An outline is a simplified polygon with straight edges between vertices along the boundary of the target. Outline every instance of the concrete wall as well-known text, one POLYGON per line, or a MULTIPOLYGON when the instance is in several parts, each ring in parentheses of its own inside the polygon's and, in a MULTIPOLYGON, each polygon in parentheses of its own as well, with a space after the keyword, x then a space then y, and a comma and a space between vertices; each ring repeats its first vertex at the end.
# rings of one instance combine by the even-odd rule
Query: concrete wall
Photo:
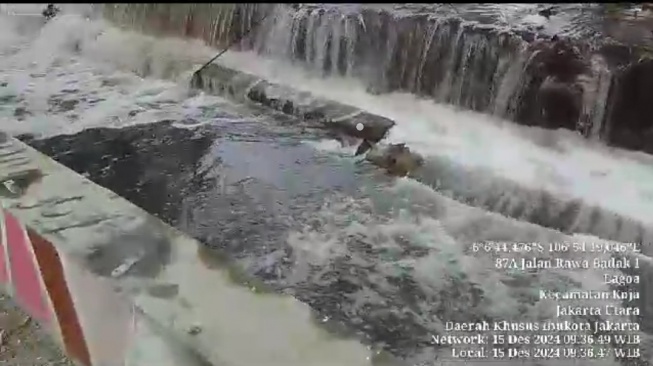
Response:
POLYGON ((202 39, 208 44, 220 48, 226 46, 245 32, 258 20, 263 18, 273 4, 230 4, 208 3, 145 3, 135 4, 122 3, 100 5, 103 16, 116 23, 140 31, 157 35, 171 35, 202 39))
POLYGON ((257 103, 322 127, 355 137, 377 142, 383 138, 394 124, 394 121, 381 116, 371 114, 354 107, 321 98, 314 97, 309 93, 262 80, 255 76, 237 71, 218 64, 210 64, 192 79, 192 86, 206 91, 210 93, 225 95, 238 100, 257 103))
POLYGON ((354 340, 344 340, 330 334, 317 325, 309 308, 291 297, 279 296, 233 282, 229 267, 205 265, 207 254, 200 244, 165 224, 129 202, 46 157, 19 141, 0 133, 0 289, 10 294, 23 309, 53 335, 69 357, 81 365, 269 365, 371 365, 369 350, 354 340))
MULTIPOLYGON (((369 114, 354 107, 315 97, 306 92, 301 92, 285 86, 270 83, 257 77, 216 64, 212 64, 204 69, 192 81, 193 86, 211 93, 223 95, 240 100, 260 104, 301 119, 318 126, 328 128, 348 135, 373 141, 380 141, 395 122, 383 117, 369 114)), ((107 4, 101 7, 104 17, 119 25, 145 33, 160 36, 175 36, 201 39, 208 44, 221 49, 228 46, 271 12, 271 4, 170 4, 107 4)), ((243 41, 233 45, 234 50, 240 47, 251 48, 254 37, 246 37, 243 41)))

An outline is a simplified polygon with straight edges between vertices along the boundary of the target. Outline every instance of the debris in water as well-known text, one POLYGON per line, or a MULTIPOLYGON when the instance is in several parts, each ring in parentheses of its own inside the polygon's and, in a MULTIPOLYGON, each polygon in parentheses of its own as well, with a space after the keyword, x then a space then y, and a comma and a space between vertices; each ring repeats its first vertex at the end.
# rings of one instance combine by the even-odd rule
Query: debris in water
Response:
POLYGON ((188 334, 194 336, 202 332, 202 328, 198 325, 192 325, 188 330, 188 334))

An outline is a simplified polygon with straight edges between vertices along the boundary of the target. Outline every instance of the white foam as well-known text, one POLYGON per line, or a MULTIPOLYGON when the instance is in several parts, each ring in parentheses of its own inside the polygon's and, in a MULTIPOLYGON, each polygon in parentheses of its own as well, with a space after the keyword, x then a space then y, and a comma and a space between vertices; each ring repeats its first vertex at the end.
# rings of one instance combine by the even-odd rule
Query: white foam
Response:
POLYGON ((391 131, 388 140, 392 142, 404 142, 426 156, 447 156, 462 164, 470 166, 485 167, 500 175, 529 186, 584 199, 591 204, 595 204, 648 223, 653 222, 653 187, 649 182, 653 181, 653 158, 640 153, 620 151, 586 140, 567 130, 550 131, 539 128, 522 126, 484 114, 458 110, 454 107, 419 98, 411 94, 395 93, 375 96, 365 92, 364 86, 354 80, 334 77, 326 78, 316 77, 300 67, 246 52, 227 52, 220 61, 227 66, 257 75, 344 103, 360 107, 366 110, 395 120, 397 124, 391 131))
MULTIPOLYGON (((0 59, 4 80, 10 82, 8 87, 0 90, 0 95, 15 95, 21 97, 31 115, 18 122, 8 110, 0 118, 4 128, 16 133, 29 132, 41 134, 69 133, 93 126, 120 126, 178 118, 199 105, 220 103, 222 108, 233 108, 221 98, 200 96, 189 98, 185 84, 193 70, 216 52, 197 41, 190 42, 178 39, 158 39, 112 27, 103 21, 92 21, 74 14, 67 14, 50 21, 31 43, 11 30, 13 25, 4 18, 0 26, 6 28, 0 40, 2 50, 20 47, 20 52, 0 59), (82 90, 84 99, 69 113, 53 113, 46 100, 68 88, 82 90), (120 70, 141 72, 147 67, 153 76, 174 78, 180 84, 151 78, 145 83, 141 77, 120 70)), ((642 154, 615 150, 583 139, 567 130, 552 131, 521 126, 483 114, 459 110, 411 95, 398 93, 376 96, 366 93, 362 84, 350 79, 316 77, 299 67, 245 52, 227 52, 220 61, 231 67, 256 74, 391 118, 397 122, 388 139, 392 142, 405 142, 424 155, 440 155, 449 157, 464 165, 489 168, 495 173, 526 185, 580 198, 645 222, 651 222, 653 215, 653 187, 649 183, 653 178, 653 158, 642 154)), ((317 148, 341 150, 331 143, 325 143, 317 148)))
MULTIPOLYGON (((503 218, 494 214, 487 215, 478 209, 470 209, 449 199, 433 195, 428 187, 407 179, 399 179, 380 196, 366 201, 337 196, 326 202, 322 210, 311 214, 311 226, 290 235, 288 243, 293 249, 293 270, 289 280, 314 286, 329 286, 333 280, 334 262, 357 268, 374 268, 369 272, 374 286, 362 285, 360 289, 347 296, 352 302, 339 304, 346 313, 356 315, 362 309, 388 308, 388 312, 399 311, 386 305, 389 294, 396 294, 397 287, 387 279, 406 277, 413 279, 428 301, 417 304, 419 310, 403 309, 400 316, 412 315, 421 325, 439 334, 444 334, 444 323, 451 314, 443 316, 434 309, 450 309, 445 311, 473 312, 478 318, 501 319, 518 322, 556 321, 556 302, 537 298, 539 289, 610 291, 602 278, 606 271, 591 268, 582 270, 548 270, 527 273, 497 269, 494 262, 497 253, 473 252, 470 248, 475 238, 506 237, 543 242, 558 240, 581 242, 603 242, 595 237, 576 235, 571 237, 532 230, 531 225, 503 218), (430 205, 447 208, 434 219, 433 214, 416 214, 403 209, 388 218, 371 213, 377 211, 369 207, 373 201, 386 202, 389 196, 398 201, 408 200, 408 205, 430 205), (483 291, 482 305, 474 307, 464 298, 457 298, 468 294, 455 294, 454 287, 472 284, 483 291), (403 254, 406 249, 419 249, 427 251, 426 255, 418 257, 403 254), (371 244, 373 250, 357 249, 351 245, 360 242, 371 244), (514 281, 523 285, 508 285, 514 281), (526 298, 536 299, 531 304, 526 298)), ((432 365, 434 353, 441 362, 451 358, 448 350, 435 348, 430 352, 426 350, 416 355, 410 360, 416 364, 432 365)), ((616 300, 586 301, 568 300, 578 306, 621 306, 616 300)))
MULTIPOLYGON (((355 80, 334 77, 326 78, 316 77, 300 67, 246 52, 228 52, 219 60, 228 66, 265 77, 322 96, 358 107, 393 119, 398 123, 391 131, 389 138, 390 142, 404 142, 424 155, 445 155, 462 164, 489 168, 497 174, 529 186, 584 199, 591 204, 596 204, 645 222, 653 221, 653 186, 647 183, 653 179, 653 158, 643 154, 612 149, 583 139, 571 132, 563 130, 554 131, 522 126, 483 114, 460 110, 409 94, 395 93, 376 96, 366 93, 363 86, 355 80)), ((40 52, 35 70, 43 72, 43 65, 50 65, 55 61, 42 55, 52 55, 76 42, 80 42, 83 58, 107 65, 104 71, 117 74, 115 67, 137 72, 143 71, 146 59, 153 75, 171 77, 183 83, 188 79, 194 68, 213 56, 216 51, 197 42, 170 38, 158 39, 111 27, 103 21, 90 21, 78 16, 70 15, 47 24, 42 36, 30 49, 40 52)), ((133 97, 144 98, 141 93, 156 93, 156 89, 176 89, 179 97, 185 92, 167 81, 151 80, 137 93, 113 90, 109 87, 102 87, 101 92, 127 96, 128 105, 133 104, 133 97)), ((99 117, 108 112, 94 108, 79 123, 97 126, 99 117)), ((123 82, 139 84, 141 79, 130 74, 119 74, 123 82)), ((54 119, 58 129, 67 126, 78 130, 76 123, 54 119)), ((118 126, 127 123, 118 116, 112 116, 110 125, 118 126)), ((53 122, 37 119, 36 123, 46 130, 53 122)), ((101 108, 120 109, 119 104, 112 103, 101 108)), ((27 49, 21 60, 23 64, 31 52, 27 49)), ((44 87, 28 86, 43 92, 44 87)), ((171 97, 163 94, 154 98, 171 97)))
POLYGON ((200 94, 190 96, 187 81, 197 61, 204 60, 206 55, 191 50, 209 51, 191 43, 180 40, 162 41, 114 28, 102 20, 91 20, 74 13, 60 15, 35 32, 23 32, 22 17, 3 16, 0 20, 0 58, 0 81, 7 83, 6 87, 0 87, 0 96, 12 100, 0 110, 0 122, 3 130, 15 134, 28 133, 43 137, 61 134, 72 134, 89 127, 120 127, 166 120, 179 120, 188 115, 194 115, 202 107, 213 106, 228 114, 232 112, 235 118, 244 109, 219 97, 200 94), (153 78, 145 80, 133 72, 141 72, 148 66, 152 76, 164 76, 183 81, 179 83, 153 78), (15 108, 23 108, 26 112, 21 120, 14 117, 15 108), (70 104, 62 108, 62 102, 70 104))

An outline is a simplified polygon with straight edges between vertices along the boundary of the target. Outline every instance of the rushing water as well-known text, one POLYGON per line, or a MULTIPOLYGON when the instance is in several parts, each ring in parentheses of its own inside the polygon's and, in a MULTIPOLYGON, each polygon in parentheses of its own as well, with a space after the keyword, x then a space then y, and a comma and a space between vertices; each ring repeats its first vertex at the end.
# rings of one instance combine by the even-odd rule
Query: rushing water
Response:
MULTIPOLYGON (((209 248, 220 249, 252 275, 310 304, 323 315, 325 324, 342 324, 362 340, 386 348, 412 364, 439 365, 452 358, 450 348, 434 344, 434 336, 445 334, 445 322, 499 321, 540 322, 556 319, 556 302, 539 298, 539 291, 608 290, 603 274, 619 272, 594 268, 511 271, 495 268, 495 253, 475 250, 474 244, 489 241, 526 242, 604 242, 582 231, 563 233, 528 222, 526 218, 511 219, 458 200, 448 193, 410 179, 393 179, 351 156, 353 148, 339 146, 325 131, 313 130, 300 122, 250 105, 238 105, 220 98, 192 92, 186 88, 190 72, 215 52, 197 43, 178 40, 159 40, 113 28, 101 20, 89 20, 71 13, 54 19, 41 28, 40 17, 0 17, 0 126, 4 130, 21 135, 40 150, 203 241, 209 248)), ((500 177, 492 191, 509 191, 515 185, 581 201, 629 218, 643 227, 652 223, 653 202, 651 157, 612 149, 567 131, 549 131, 516 125, 482 114, 463 111, 405 94, 370 95, 355 79, 316 77, 307 70, 246 52, 228 52, 220 62, 397 120, 388 141, 405 142, 437 165, 445 159, 477 196, 485 195, 484 181, 500 177), (465 170, 481 172, 469 178, 465 170)), ((642 330, 629 331, 642 337, 642 363, 651 360, 650 270, 639 270, 643 283, 630 289, 643 295, 632 304, 613 299, 568 301, 571 306, 640 306, 642 330)), ((566 253, 565 259, 608 258, 609 254, 566 253)), ((531 365, 568 365, 570 360, 526 360, 531 365)), ((617 365, 612 356, 602 360, 581 359, 578 364, 617 365)), ((597 317, 575 316, 576 322, 619 317, 603 314, 597 317)), ((211 251, 201 255, 197 265, 210 265, 211 251)), ((649 258, 641 256, 641 266, 648 268, 649 258)), ((512 253, 508 258, 522 258, 527 254, 512 253)), ((553 253, 540 253, 539 258, 553 257, 553 253)), ((519 359, 500 364, 524 364, 519 359)), ((600 228, 614 223, 598 221, 600 228)), ((649 240, 638 234, 632 240, 649 240)))
POLYGON ((490 3, 480 4, 476 3, 462 4, 424 3, 391 3, 389 4, 319 4, 320 7, 331 6, 347 11, 356 12, 366 8, 372 8, 390 10, 396 14, 409 15, 427 14, 442 17, 458 16, 466 20, 487 24, 511 27, 521 27, 541 32, 548 35, 559 34, 580 37, 594 36, 601 27, 595 16, 601 10, 599 4, 563 4, 525 3, 490 3), (541 15, 539 11, 550 8, 555 9, 552 17, 547 18, 541 15))

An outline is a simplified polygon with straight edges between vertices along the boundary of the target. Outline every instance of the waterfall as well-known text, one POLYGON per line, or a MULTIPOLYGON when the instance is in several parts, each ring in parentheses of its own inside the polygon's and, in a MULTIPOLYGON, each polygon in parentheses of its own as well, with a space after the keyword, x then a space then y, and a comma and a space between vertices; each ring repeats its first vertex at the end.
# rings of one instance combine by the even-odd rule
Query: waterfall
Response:
MULTIPOLYGON (((511 28, 503 24, 486 24, 436 12, 404 12, 381 5, 304 4, 300 6, 255 4, 110 4, 105 6, 105 18, 152 33, 198 38, 213 46, 224 47, 249 29, 266 14, 271 15, 234 49, 248 50, 296 64, 324 77, 332 75, 357 79, 363 82, 369 93, 407 92, 466 109, 498 116, 525 125, 576 130, 591 139, 599 139, 621 146, 641 149, 644 142, 631 143, 633 132, 621 131, 621 122, 628 114, 623 107, 609 112, 606 108, 624 93, 613 90, 616 78, 631 61, 615 63, 615 58, 636 57, 638 53, 628 46, 610 44, 610 50, 587 46, 597 38, 565 41, 568 46, 564 47, 532 30, 511 28)), ((632 122, 640 129, 642 123, 632 122)))

